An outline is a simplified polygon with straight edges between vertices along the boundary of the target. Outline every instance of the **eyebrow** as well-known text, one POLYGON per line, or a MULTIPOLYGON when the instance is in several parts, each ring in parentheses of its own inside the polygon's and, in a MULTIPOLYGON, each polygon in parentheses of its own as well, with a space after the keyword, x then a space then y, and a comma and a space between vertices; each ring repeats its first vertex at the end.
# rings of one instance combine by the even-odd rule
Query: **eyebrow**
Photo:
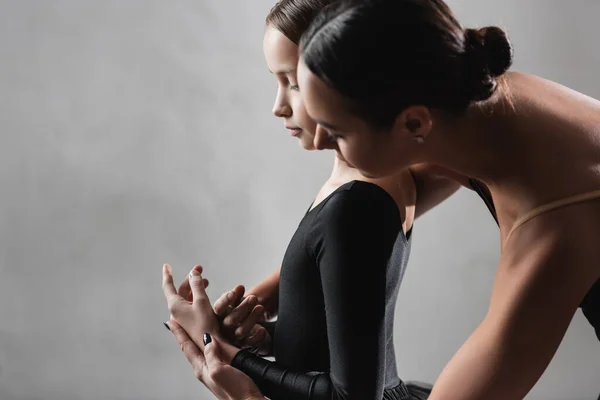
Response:
POLYGON ((338 128, 333 125, 330 124, 326 122, 318 120, 314 120, 316 123, 326 128, 334 130, 338 130, 338 128))
POLYGON ((290 69, 285 69, 273 72, 274 71, 268 70, 273 74, 288 74, 296 71, 296 68, 288 68, 290 69))

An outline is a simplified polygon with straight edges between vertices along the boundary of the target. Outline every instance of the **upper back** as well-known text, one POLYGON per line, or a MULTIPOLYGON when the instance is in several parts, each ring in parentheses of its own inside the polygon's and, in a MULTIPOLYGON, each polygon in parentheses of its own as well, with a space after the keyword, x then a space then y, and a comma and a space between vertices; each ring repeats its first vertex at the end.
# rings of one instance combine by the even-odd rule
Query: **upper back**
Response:
POLYGON ((533 209, 563 198, 600 189, 600 101, 556 83, 533 75, 511 72, 504 79, 501 99, 490 106, 490 118, 495 118, 491 131, 481 133, 489 136, 495 147, 494 161, 497 175, 485 181, 494 199, 503 235, 507 234, 515 221, 533 209))

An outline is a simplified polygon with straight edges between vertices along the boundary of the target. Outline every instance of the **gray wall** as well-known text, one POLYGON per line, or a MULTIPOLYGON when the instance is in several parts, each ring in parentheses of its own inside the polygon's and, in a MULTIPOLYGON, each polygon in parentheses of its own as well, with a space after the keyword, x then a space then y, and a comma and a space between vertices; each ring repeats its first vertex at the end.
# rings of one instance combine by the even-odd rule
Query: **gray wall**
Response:
MULTIPOLYGON (((214 297, 238 283, 255 284, 279 265, 287 242, 314 194, 329 172, 332 154, 303 152, 269 113, 276 86, 262 58, 263 20, 273 0, 231 1, 172 0, 0 0, 0 219, 0 399, 210 399, 161 322, 168 317, 160 286, 161 263, 171 263, 179 280, 195 263, 202 262, 212 283, 208 294, 214 297)), ((413 258, 400 295, 396 326, 397 361, 404 378, 432 381, 484 314, 499 253, 497 229, 482 203, 471 192, 463 191, 418 222, 415 231, 413 258)), ((450 2, 465 24, 500 24, 508 29, 516 46, 516 69, 536 73, 600 98, 598 35, 599 2, 554 0, 500 1, 458 0, 450 2)), ((559 353, 529 399, 591 399, 600 392, 600 347, 581 314, 577 314, 559 353)))

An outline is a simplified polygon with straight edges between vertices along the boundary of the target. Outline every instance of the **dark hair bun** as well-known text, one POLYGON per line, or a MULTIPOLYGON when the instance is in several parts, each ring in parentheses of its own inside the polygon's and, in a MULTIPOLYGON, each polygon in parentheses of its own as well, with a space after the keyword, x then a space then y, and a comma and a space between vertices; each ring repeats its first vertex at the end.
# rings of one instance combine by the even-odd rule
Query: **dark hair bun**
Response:
POLYGON ((485 52, 487 56, 487 62, 491 74, 496 77, 505 73, 510 67, 513 61, 513 48, 506 34, 502 29, 493 26, 493 27, 482 28, 483 34, 483 40, 485 52))
POLYGON ((465 37, 465 53, 468 65, 467 72, 467 81, 472 93, 472 99, 476 101, 488 99, 494 92, 496 85, 496 78, 505 73, 511 67, 513 60, 513 48, 505 32, 501 29, 493 26, 477 29, 466 29, 464 33, 465 37))

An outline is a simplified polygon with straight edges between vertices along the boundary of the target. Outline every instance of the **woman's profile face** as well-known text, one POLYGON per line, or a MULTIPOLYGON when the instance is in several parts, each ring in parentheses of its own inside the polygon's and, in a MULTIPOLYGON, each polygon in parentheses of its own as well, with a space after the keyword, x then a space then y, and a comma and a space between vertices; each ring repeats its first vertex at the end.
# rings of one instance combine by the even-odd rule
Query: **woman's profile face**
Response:
POLYGON ((313 144, 316 124, 307 114, 299 88, 297 78, 298 54, 298 46, 277 29, 267 25, 263 43, 263 49, 268 68, 277 80, 278 87, 273 109, 273 115, 283 119, 285 127, 292 136, 297 138, 301 146, 307 150, 316 150, 313 144))
POLYGON ((341 96, 338 92, 328 86, 318 77, 311 72, 300 58, 298 65, 298 77, 304 104, 307 113, 317 125, 315 131, 314 144, 317 149, 333 149, 338 153, 338 157, 344 160, 351 166, 358 169, 365 177, 375 178, 393 174, 410 164, 403 165, 402 158, 403 137, 393 130, 389 132, 379 131, 375 129, 363 120, 349 112, 348 101, 341 96))

